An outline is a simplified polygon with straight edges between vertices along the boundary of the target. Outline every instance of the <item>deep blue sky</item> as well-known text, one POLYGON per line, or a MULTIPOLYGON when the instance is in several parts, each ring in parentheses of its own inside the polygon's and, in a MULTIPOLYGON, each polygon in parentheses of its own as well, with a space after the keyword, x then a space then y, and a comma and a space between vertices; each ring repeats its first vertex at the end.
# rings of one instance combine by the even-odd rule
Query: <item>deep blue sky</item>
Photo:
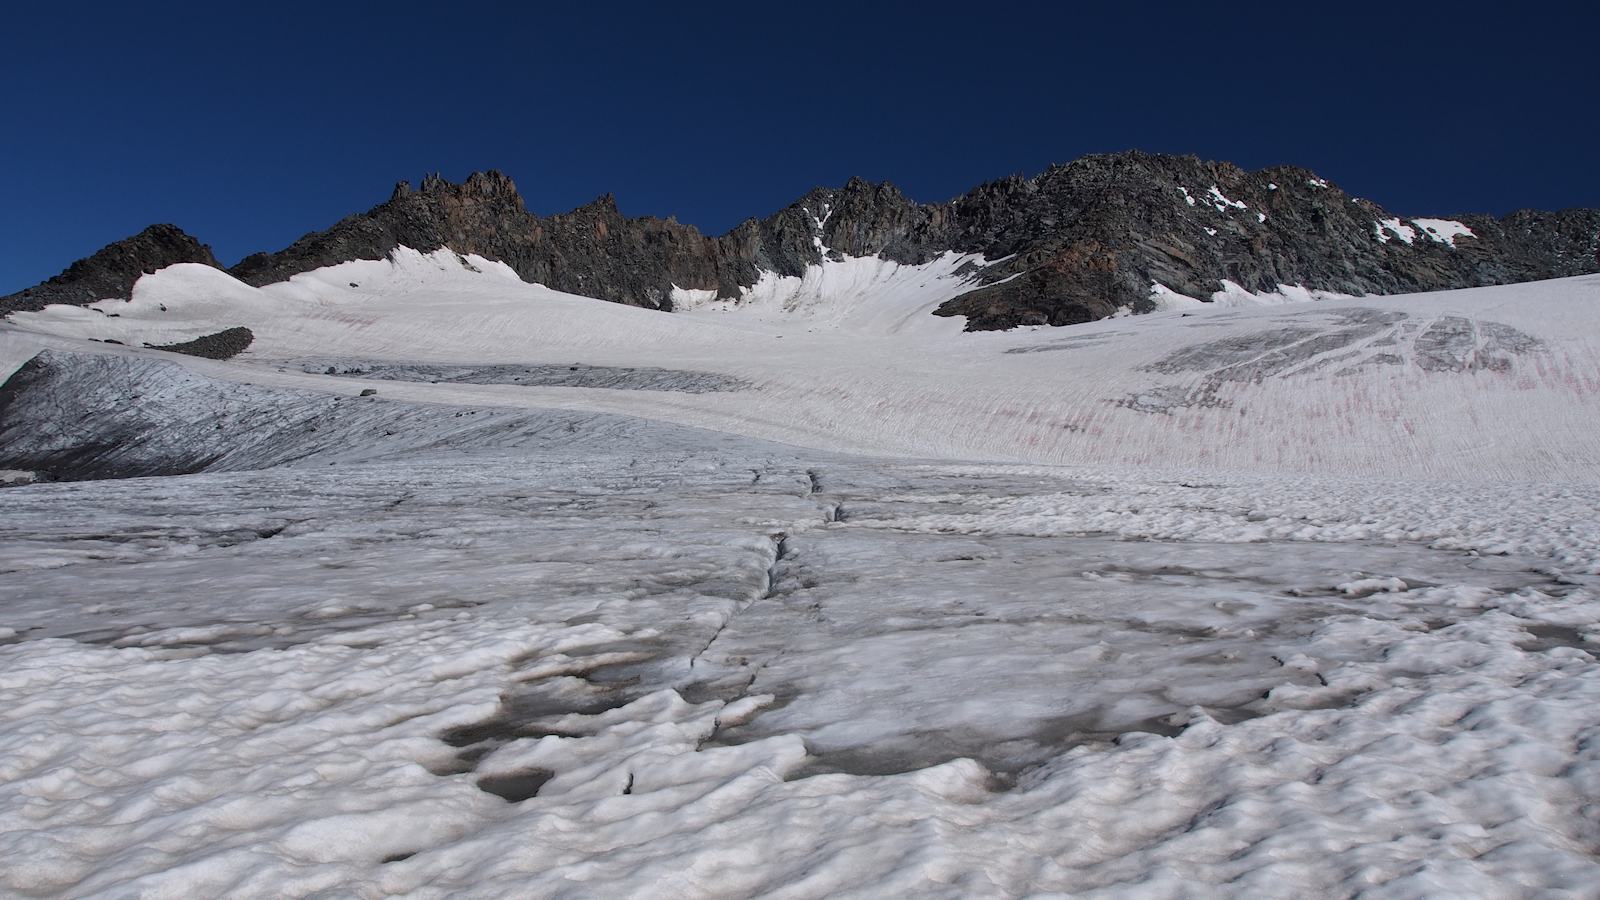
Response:
POLYGON ((1408 215, 1600 204, 1600 79, 1593 48, 1600 22, 1594 3, 1317 3, 1097 4, 767 4, 377 4, 10 4, 0 26, 0 294, 40 281, 75 259, 153 222, 172 221, 210 244, 227 264, 254 250, 271 249, 385 199, 394 181, 437 170, 456 180, 481 167, 511 173, 534 212, 561 212, 611 190, 625 214, 673 215, 713 233, 780 208, 816 184, 839 184, 851 175, 893 180, 915 199, 943 200, 983 181, 1091 152, 1135 148, 1233 160, 1249 168, 1284 162, 1308 165, 1351 191, 1408 215))

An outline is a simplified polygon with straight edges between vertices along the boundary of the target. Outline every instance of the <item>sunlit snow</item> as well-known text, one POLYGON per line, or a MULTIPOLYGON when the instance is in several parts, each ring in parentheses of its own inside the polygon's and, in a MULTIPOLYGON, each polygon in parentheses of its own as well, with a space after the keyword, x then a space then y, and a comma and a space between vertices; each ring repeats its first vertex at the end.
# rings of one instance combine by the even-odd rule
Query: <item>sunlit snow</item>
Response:
POLYGON ((1229 199, 1222 193, 1217 185, 1212 185, 1208 191, 1209 201, 1218 212, 1226 212, 1229 208, 1242 209, 1247 209, 1248 205, 1243 202, 1229 199))
POLYGON ((1398 218, 1382 219, 1375 223, 1375 231, 1379 241, 1386 243, 1391 239, 1391 234, 1406 244, 1412 244, 1416 235, 1415 229, 1402 223, 1398 218))
POLYGON ((1475 236, 1469 227, 1460 222, 1450 220, 1422 218, 1412 220, 1428 237, 1435 241, 1454 247, 1456 239, 1460 237, 1471 237, 1475 236))
POLYGON ((969 334, 931 310, 974 286, 985 260, 950 254, 918 267, 828 253, 800 278, 769 274, 735 300, 677 288, 671 315, 557 293, 482 258, 403 250, 254 289, 206 266, 178 265, 141 279, 131 300, 18 314, 0 326, 0 375, 29 365, 6 416, 5 453, 83 451, 76 465, 195 473, 0 488, 0 893, 34 896, 1321 896, 1586 896, 1600 880, 1595 792, 1600 780, 1600 454, 1600 276, 1404 297, 1346 297, 1293 285, 1256 293, 1227 281, 1206 302, 1153 283, 1155 313, 1066 327, 969 334), (244 325, 257 339, 227 363, 144 349, 244 325))

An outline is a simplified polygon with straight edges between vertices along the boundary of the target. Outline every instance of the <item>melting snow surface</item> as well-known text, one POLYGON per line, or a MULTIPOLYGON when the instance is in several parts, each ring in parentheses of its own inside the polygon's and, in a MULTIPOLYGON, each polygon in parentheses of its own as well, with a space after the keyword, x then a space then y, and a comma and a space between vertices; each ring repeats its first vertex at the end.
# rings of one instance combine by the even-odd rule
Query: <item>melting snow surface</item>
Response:
POLYGON ((36 359, 8 411, 3 453, 209 461, 204 473, 0 488, 0 893, 27 896, 1275 896, 1589 896, 1600 879, 1594 789, 1600 778, 1600 457, 1600 339, 1596 277, 1407 297, 1349 298, 1289 285, 1258 294, 1228 282, 1207 303, 1152 284, 1158 314, 1058 328, 969 335, 928 309, 968 287, 974 259, 950 255, 920 267, 844 257, 786 279, 770 274, 737 302, 675 293, 686 314, 628 308, 531 286, 488 260, 401 251, 253 289, 205 266, 175 266, 140 280, 132 301, 14 315, 0 330, 0 372, 36 359), (247 354, 223 363, 143 349, 242 324, 257 334, 247 354), (437 383, 306 372, 310 359, 495 376, 437 383), (607 387, 504 384, 502 372, 668 372, 607 387), (727 390, 674 390, 711 377, 727 390))
POLYGON ((528 461, 481 453, 344 466, 6 489, 0 496, 8 642, 0 645, 0 810, 0 887, 11 893, 181 896, 619 894, 846 896, 1232 891, 1473 895, 1586 889, 1598 875, 1585 785, 1600 774, 1593 710, 1600 704, 1600 536, 1587 526, 1600 496, 1592 487, 1475 486, 860 461, 731 444, 712 452, 641 435, 635 450, 582 442, 528 461))
MULTIPOLYGON (((408 402, 599 410, 838 450, 1031 462, 1270 467, 1298 471, 1340 470, 1437 477, 1577 476, 1594 469, 1583 447, 1593 368, 1583 279, 1432 295, 1350 299, 1288 285, 1258 294, 1230 284, 1218 290, 1199 321, 1097 322, 1062 330, 962 333, 962 319, 927 315, 940 300, 969 288, 959 256, 916 267, 874 259, 831 260, 798 278, 769 277, 751 299, 668 314, 575 297, 524 283, 486 263, 471 272, 456 262, 407 252, 393 261, 349 263, 258 290, 202 265, 178 265, 143 279, 117 317, 69 306, 13 316, 0 341, 0 371, 9 372, 46 344, 122 355, 244 324, 257 335, 251 350, 228 364, 182 358, 187 366, 228 379, 352 395, 369 388, 408 402), (1183 438, 1122 402, 1149 387, 1153 375, 1142 368, 1207 336, 1268 334, 1266 353, 1281 343, 1309 350, 1361 309, 1399 318, 1369 342, 1326 351, 1324 376, 1361 364, 1360 376, 1210 385, 1204 369, 1153 380, 1166 390, 1194 393, 1183 438), (304 358, 444 366, 570 366, 703 372, 747 389, 696 394, 577 386, 375 380, 302 372, 304 358), (1276 421, 1324 415, 1338 408, 1339 439, 1276 428, 1276 421), (1461 443, 1460 429, 1475 416, 1505 426, 1496 444, 1461 443), (1316 299, 1305 311, 1251 307, 1316 299), (85 338, 119 340, 125 348, 85 342, 85 338), (1357 414, 1381 407, 1386 417, 1357 414)), ((1218 350, 1216 369, 1248 362, 1218 350)))

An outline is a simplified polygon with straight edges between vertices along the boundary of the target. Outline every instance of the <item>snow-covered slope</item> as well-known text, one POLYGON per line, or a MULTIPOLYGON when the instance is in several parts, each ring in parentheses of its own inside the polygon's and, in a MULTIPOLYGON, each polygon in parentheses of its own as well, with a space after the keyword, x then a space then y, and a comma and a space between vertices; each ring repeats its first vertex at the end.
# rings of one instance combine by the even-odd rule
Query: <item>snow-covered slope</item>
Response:
POLYGON ((974 287, 975 272, 989 263, 980 256, 947 253, 924 265, 904 265, 880 258, 828 255, 825 251, 822 263, 808 266, 803 276, 784 276, 764 270, 757 282, 732 300, 716 300, 714 291, 676 291, 673 298, 676 309, 702 315, 709 312, 737 313, 736 321, 758 320, 772 327, 805 327, 809 332, 820 328, 875 335, 913 332, 948 336, 962 330, 961 317, 934 317, 936 307, 974 287))
MULTIPOLYGON (((1600 473, 1587 445, 1600 428, 1600 276, 1390 298, 1343 298, 1259 308, 1209 306, 1058 329, 962 334, 954 321, 915 314, 960 279, 955 258, 922 269, 848 258, 748 301, 671 315, 570 296, 521 282, 504 266, 443 251, 335 266, 258 290, 202 265, 177 265, 139 281, 132 300, 17 314, 0 334, 0 360, 14 368, 54 336, 164 345, 244 324, 257 336, 248 352, 230 363, 182 361, 212 377, 341 393, 376 387, 395 400, 614 412, 830 450, 1002 461, 1489 479, 1595 479, 1600 473), (373 362, 653 367, 733 378, 743 389, 695 393, 476 383, 376 382, 304 372, 357 368, 373 362)), ((118 347, 71 340, 57 345, 125 353, 118 347)))
POLYGON ((0 894, 27 896, 804 897, 1593 896, 1600 842, 1600 662, 1600 276, 1439 294, 1249 306, 1208 304, 1066 328, 973 334, 921 312, 964 278, 959 258, 914 268, 843 256, 737 302, 666 314, 556 293, 478 257, 403 252, 253 288, 205 265, 177 265, 141 279, 131 300, 13 315, 0 336, 0 466, 67 480, 0 489, 0 894), (255 339, 227 362, 148 349, 241 326, 255 339))
POLYGON ((293 468, 6 488, 0 507, 0 892, 25 896, 899 896, 1156 895, 1583 896, 1598 878, 1591 790, 1600 772, 1596 488, 1223 476, 1194 479, 1076 470, 841 459, 727 444, 699 447, 643 424, 626 434, 581 428, 567 441, 361 460, 330 451, 293 468))

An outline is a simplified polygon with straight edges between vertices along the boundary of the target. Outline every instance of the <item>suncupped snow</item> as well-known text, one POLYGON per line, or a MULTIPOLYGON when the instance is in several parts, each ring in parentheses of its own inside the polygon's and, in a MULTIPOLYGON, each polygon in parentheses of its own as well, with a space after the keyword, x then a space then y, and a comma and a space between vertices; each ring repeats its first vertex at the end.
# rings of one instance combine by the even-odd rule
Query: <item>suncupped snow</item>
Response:
POLYGON ((1341 297, 1290 285, 1265 295, 1227 284, 1207 303, 1152 285, 1158 312, 1068 327, 971 334, 926 312, 968 285, 984 261, 950 254, 918 267, 828 253, 801 278, 764 277, 735 301, 681 291, 670 314, 556 293, 484 258, 403 250, 254 288, 208 266, 177 265, 140 279, 130 300, 16 313, 0 332, 0 712, 0 892, 25 896, 791 896, 1585 895, 1600 878, 1594 796, 1600 776, 1600 465, 1599 277, 1405 297, 1341 297), (157 350, 239 326, 254 339, 226 361, 157 350))

